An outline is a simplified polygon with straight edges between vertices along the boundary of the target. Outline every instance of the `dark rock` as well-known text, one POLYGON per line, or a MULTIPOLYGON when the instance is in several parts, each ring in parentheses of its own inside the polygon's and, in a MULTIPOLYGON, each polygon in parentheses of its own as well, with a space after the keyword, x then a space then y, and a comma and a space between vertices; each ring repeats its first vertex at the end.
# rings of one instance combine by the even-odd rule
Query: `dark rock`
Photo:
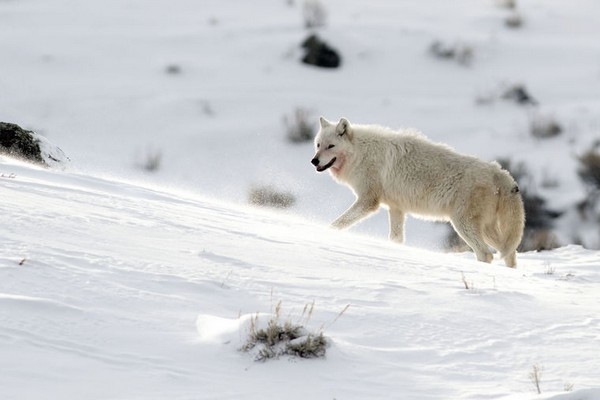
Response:
POLYGON ((435 57, 443 59, 453 59, 456 55, 456 49, 452 46, 450 46, 436 39, 430 46, 429 50, 435 57))
POLYGON ((305 49, 306 53, 302 60, 303 63, 324 68, 338 68, 341 63, 341 57, 338 52, 323 41, 315 34, 311 34, 307 39, 305 39, 301 46, 305 49))
POLYGON ((521 85, 514 85, 507 88, 502 95, 502 98, 508 100, 512 100, 519 104, 528 105, 538 105, 537 101, 530 95, 525 86, 521 85))
POLYGON ((435 58, 447 60, 454 60, 463 66, 470 66, 474 57, 474 51, 471 46, 463 43, 458 43, 451 45, 438 40, 436 40, 429 46, 429 51, 435 58))
POLYGON ((26 130, 15 124, 4 122, 0 122, 0 155, 5 155, 46 167, 51 167, 63 164, 70 160, 65 156, 61 149, 53 145, 43 137, 31 131, 26 130))

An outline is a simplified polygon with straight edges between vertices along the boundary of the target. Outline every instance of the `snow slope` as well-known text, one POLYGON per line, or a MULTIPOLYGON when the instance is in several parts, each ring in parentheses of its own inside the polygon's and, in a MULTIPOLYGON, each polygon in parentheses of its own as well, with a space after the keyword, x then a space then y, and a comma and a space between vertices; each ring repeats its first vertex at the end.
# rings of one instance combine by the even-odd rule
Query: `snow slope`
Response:
MULTIPOLYGON (((0 119, 40 132, 72 158, 71 170, 54 173, 0 158, 0 399, 271 399, 529 399, 600 400, 599 253, 570 245, 549 253, 520 254, 518 270, 474 262, 471 254, 445 254, 412 247, 440 248, 431 226, 408 223, 406 248, 384 241, 387 227, 384 212, 348 233, 331 232, 326 226, 352 202, 352 193, 311 168, 312 146, 287 143, 282 117, 301 107, 333 120, 344 115, 354 122, 417 127, 433 139, 486 159, 505 157, 526 162, 534 177, 527 187, 544 195, 554 209, 570 210, 586 193, 576 174, 576 159, 600 134, 599 4, 596 0, 518 1, 526 25, 515 31, 502 26, 507 13, 492 1, 323 0, 329 19, 319 33, 343 54, 343 68, 334 72, 301 66, 299 44, 308 34, 301 21, 301 1, 271 0, 102 0, 0 0, 0 119), (305 304, 316 301, 309 329, 324 329, 332 344, 324 360, 282 359, 261 364, 237 350, 245 341, 249 315, 271 312, 279 300, 290 319, 298 318, 305 304), (298 200, 290 216, 243 208, 249 187, 259 182, 292 191, 298 200), (482 107, 475 104, 477 96, 495 94, 504 83, 524 83, 541 105, 536 111, 498 100, 482 107), (476 53, 469 68, 431 58, 426 49, 435 40, 469 43, 476 53), (558 117, 566 131, 555 139, 540 141, 529 136, 528 125, 536 114, 558 117), (536 395, 528 376, 535 364, 543 367, 542 396, 536 395), (143 176, 139 167, 149 155, 161 155, 159 171, 143 176), (564 386, 574 385, 574 391, 560 394, 564 386), (181 73, 166 73, 173 64, 181 73)), ((563 243, 580 236, 589 247, 600 247, 597 225, 589 227, 590 235, 569 214, 560 226, 563 243)))
POLYGON ((2 201, 0 242, 0 398, 4 399, 267 399, 284 397, 291 399, 599 399, 600 395, 598 344, 600 340, 599 296, 600 253, 571 245, 551 252, 520 254, 518 269, 507 269, 498 259, 491 265, 476 263, 471 254, 445 254, 396 245, 363 234, 335 232, 320 224, 211 200, 197 195, 72 172, 52 172, 0 158, 0 190, 2 201), (249 333, 244 323, 252 313, 269 313, 280 300, 285 318, 298 319, 305 304, 315 301, 315 311, 307 327, 317 331, 323 326, 332 343, 324 359, 305 360, 284 358, 257 364, 250 355, 238 351, 249 333), (534 363, 543 368, 542 395, 537 395, 528 377, 534 363), (559 397, 564 385, 574 385, 574 391, 559 397), (335 320, 348 304, 348 310, 335 320))
MULTIPOLYGON (((546 0, 518 1, 517 10, 525 20, 522 29, 506 29, 503 21, 510 13, 494 0, 430 0, 426 2, 386 0, 323 0, 328 22, 318 33, 344 56, 341 70, 326 71, 301 65, 300 44, 309 33, 302 24, 302 0, 202 0, 114 0, 92 1, 60 0, 0 0, 0 118, 46 135, 51 142, 61 147, 81 170, 130 177, 139 175, 139 165, 150 155, 161 155, 161 167, 150 179, 244 204, 251 185, 268 183, 294 193, 298 201, 292 212, 326 222, 334 220, 354 199, 349 190, 316 173, 309 162, 313 155, 312 144, 292 145, 286 142, 282 119, 299 107, 311 110, 315 123, 320 114, 331 120, 344 116, 357 123, 376 123, 394 127, 416 127, 433 139, 484 159, 511 158, 514 162, 525 161, 534 178, 526 184, 528 190, 541 193, 553 209, 570 210, 586 193, 576 173, 576 158, 600 136, 600 51, 598 47, 600 4, 595 0, 550 1, 546 0), (523 83, 540 105, 536 111, 501 100, 479 107, 474 99, 512 83, 523 83), (470 68, 432 58, 426 51, 434 40, 465 43, 473 48, 474 58, 470 68), (561 137, 539 141, 529 135, 530 118, 537 114, 556 117, 565 130, 561 137), (179 74, 165 72, 172 65, 179 67, 179 74)), ((578 237, 590 248, 600 248, 600 234, 596 226, 583 233, 581 223, 569 218, 558 231, 565 245, 578 237)), ((409 220, 407 243, 429 249, 442 246, 428 223, 423 228, 409 220)), ((385 216, 383 212, 355 229, 373 235, 386 236, 385 216)))

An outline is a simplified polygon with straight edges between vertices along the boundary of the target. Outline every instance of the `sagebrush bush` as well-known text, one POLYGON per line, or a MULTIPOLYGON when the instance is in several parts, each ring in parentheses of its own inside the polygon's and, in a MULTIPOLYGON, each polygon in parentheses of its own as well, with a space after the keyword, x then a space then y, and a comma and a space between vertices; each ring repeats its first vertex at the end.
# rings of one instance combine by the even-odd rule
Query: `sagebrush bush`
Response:
POLYGON ((177 75, 181 74, 182 70, 181 66, 177 64, 170 64, 166 66, 165 71, 167 74, 172 75, 177 75))
POLYGON ((260 186, 253 186, 250 190, 248 198, 249 203, 257 206, 277 208, 281 209, 288 208, 294 205, 296 200, 295 196, 290 192, 280 191, 270 185, 262 185, 260 186))
POLYGON ((326 25, 327 17, 327 12, 325 8, 322 3, 318 0, 305 0, 303 7, 303 14, 305 27, 309 29, 324 27, 326 25))
POLYGON ((580 177, 585 183, 589 185, 592 190, 600 190, 600 152, 594 147, 586 152, 578 158, 579 164, 578 173, 580 177))
POLYGON ((597 150, 598 144, 578 158, 579 163, 578 174, 581 179, 587 186, 587 197, 577 204, 577 210, 580 216, 585 220, 592 220, 600 222, 600 152, 597 150))
POLYGON ((547 115, 533 114, 530 119, 530 132, 533 137, 540 139, 546 139, 550 138, 555 137, 563 133, 564 129, 560 123, 554 117, 547 115))
POLYGON ((473 47, 467 44, 461 43, 457 43, 452 45, 436 39, 429 47, 429 52, 435 57, 441 59, 454 60, 461 65, 466 66, 470 65, 473 61, 474 53, 473 47))
POLYGON ((145 153, 142 157, 137 163, 139 167, 145 171, 150 172, 155 172, 159 170, 162 164, 162 158, 163 158, 161 150, 151 149, 146 149, 145 153))
POLYGON ((496 0, 497 5, 500 7, 512 10, 516 8, 517 6, 516 0, 496 0))
POLYGON ((523 84, 515 83, 506 86, 503 90, 501 94, 501 98, 505 100, 510 100, 522 105, 538 105, 537 101, 532 97, 527 88, 523 84))
POLYGON ((532 367, 532 371, 530 372, 528 376, 534 386, 538 395, 542 393, 541 388, 541 380, 543 371, 543 367, 535 363, 532 367))
POLYGON ((315 358, 324 357, 329 343, 322 330, 316 333, 310 332, 304 327, 310 319, 314 308, 314 302, 305 306, 299 322, 281 321, 281 301, 276 306, 274 314, 270 315, 266 325, 260 328, 259 313, 251 319, 246 343, 242 346, 241 351, 253 353, 256 361, 262 361, 287 355, 302 358, 315 358))
POLYGON ((524 20, 523 22, 523 17, 518 12, 514 12, 505 18, 505 25, 509 28, 515 29, 520 28, 523 26, 524 20))
POLYGON ((284 115, 283 121, 285 126, 287 139, 293 143, 299 143, 310 142, 314 139, 315 133, 315 123, 311 117, 311 112, 304 108, 298 107, 289 115, 284 115))

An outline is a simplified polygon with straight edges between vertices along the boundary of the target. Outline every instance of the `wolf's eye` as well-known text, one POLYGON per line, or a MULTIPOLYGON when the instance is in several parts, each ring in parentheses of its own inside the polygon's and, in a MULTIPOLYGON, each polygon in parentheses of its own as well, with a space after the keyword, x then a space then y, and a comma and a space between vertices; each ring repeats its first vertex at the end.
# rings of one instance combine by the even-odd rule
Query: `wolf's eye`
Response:
POLYGON ((331 144, 326 148, 329 149, 333 148, 336 146, 332 144, 331 144))
POLYGON ((317 148, 320 148, 320 143, 317 143, 317 148))

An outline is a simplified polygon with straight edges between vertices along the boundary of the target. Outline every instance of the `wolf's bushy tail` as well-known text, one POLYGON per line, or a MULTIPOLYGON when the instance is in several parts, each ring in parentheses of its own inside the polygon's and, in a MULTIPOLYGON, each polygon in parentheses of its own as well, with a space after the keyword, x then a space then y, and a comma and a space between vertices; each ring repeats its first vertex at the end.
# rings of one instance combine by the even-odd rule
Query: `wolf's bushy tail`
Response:
POLYGON ((501 245, 500 252, 501 257, 505 260, 507 266, 516 267, 516 250, 521 242, 523 234, 525 221, 525 215, 523 202, 518 185, 510 177, 510 185, 503 185, 504 187, 500 189, 497 212, 497 220, 501 245))

